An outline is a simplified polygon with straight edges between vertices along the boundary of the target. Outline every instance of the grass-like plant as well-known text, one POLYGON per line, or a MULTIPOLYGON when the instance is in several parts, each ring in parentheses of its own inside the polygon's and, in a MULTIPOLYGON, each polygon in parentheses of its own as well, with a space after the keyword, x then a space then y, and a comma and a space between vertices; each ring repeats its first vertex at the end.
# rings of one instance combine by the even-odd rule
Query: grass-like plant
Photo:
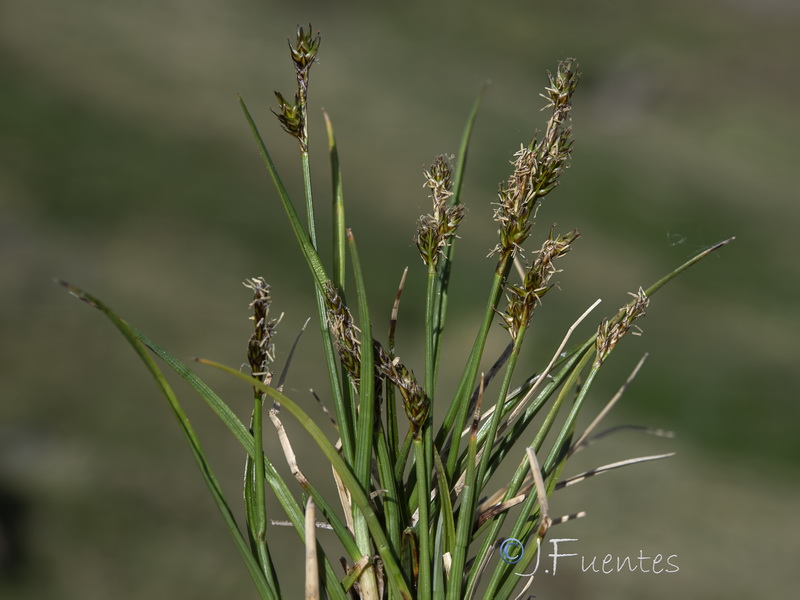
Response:
POLYGON ((298 85, 292 101, 277 93, 278 107, 274 112, 284 130, 297 140, 303 172, 306 218, 304 226, 243 99, 239 101, 311 275, 335 417, 322 427, 282 391, 286 369, 276 378, 273 372, 276 319, 271 317, 270 288, 261 277, 244 282, 251 291, 254 330, 247 347, 250 374, 206 360, 197 360, 228 372, 252 387, 253 407, 249 427, 193 371, 90 294, 62 281, 73 294, 102 311, 125 336, 156 380, 173 411, 262 599, 286 598, 274 566, 265 496, 269 488, 306 548, 306 598, 418 599, 508 598, 533 579, 519 577, 536 554, 502 547, 500 559, 492 556, 507 538, 535 549, 553 525, 582 514, 554 518, 548 510, 548 498, 557 489, 612 468, 665 456, 644 457, 605 466, 566 480, 560 478, 567 460, 591 441, 592 431, 607 409, 579 436, 576 422, 598 373, 619 341, 635 327, 654 293, 671 279, 729 241, 717 243, 644 290, 640 288, 622 308, 601 321, 594 334, 576 343, 569 340, 595 303, 575 323, 539 373, 516 374, 517 361, 532 318, 579 233, 548 234, 537 251, 525 250, 541 200, 555 190, 570 159, 573 143, 569 112, 579 80, 577 62, 568 58, 550 75, 543 95, 549 116, 543 131, 514 153, 511 174, 499 187, 493 213, 499 232, 486 307, 454 395, 445 397, 436 392, 456 230, 464 215, 461 195, 469 141, 479 102, 474 104, 455 160, 439 155, 423 173, 433 209, 419 220, 415 241, 426 270, 424 361, 421 380, 395 353, 395 327, 403 283, 398 291, 385 344, 375 339, 355 237, 345 224, 344 199, 333 127, 325 114, 333 183, 333 255, 329 272, 318 251, 309 161, 308 84, 321 41, 310 29, 299 29, 290 50, 298 85), (182 377, 214 411, 241 444, 245 454, 244 515, 246 526, 242 531, 208 463, 195 432, 153 355, 182 377), (338 498, 326 498, 300 470, 281 420, 283 411, 290 413, 307 431, 333 469, 338 498), (272 400, 268 415, 305 502, 304 506, 263 450, 265 403, 272 400), (487 372, 480 372, 487 337, 497 317, 511 338, 506 349, 487 372), (340 542, 345 569, 340 571, 315 539, 318 513, 340 542), (512 477, 498 490, 488 488, 494 474, 507 461, 517 465, 512 477), (346 257, 349 252, 354 286, 346 296, 346 257), (400 417, 401 404, 408 423, 400 417))

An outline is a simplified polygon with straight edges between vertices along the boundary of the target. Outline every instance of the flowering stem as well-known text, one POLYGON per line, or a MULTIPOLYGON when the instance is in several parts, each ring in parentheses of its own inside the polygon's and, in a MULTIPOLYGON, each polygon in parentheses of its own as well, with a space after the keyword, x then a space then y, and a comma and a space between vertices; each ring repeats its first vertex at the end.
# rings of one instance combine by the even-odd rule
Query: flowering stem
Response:
POLYGON ((512 264, 510 254, 502 254, 495 273, 484 317, 454 399, 449 408, 437 438, 437 446, 442 448, 448 435, 452 434, 446 466, 448 479, 452 480, 458 456, 458 450, 461 438, 460 433, 463 429, 469 409, 469 401, 474 383, 476 379, 485 344, 506 278, 512 264))
POLYGON ((429 495, 429 489, 427 485, 427 469, 424 454, 424 445, 422 440, 419 436, 414 439, 414 450, 418 483, 417 487, 419 510, 419 517, 417 527, 419 542, 419 571, 417 591, 419 600, 429 599, 431 594, 431 575, 430 571, 431 561, 429 534, 429 515, 428 511, 429 495))
POLYGON ((259 391, 254 391, 253 425, 252 430, 254 441, 254 458, 253 462, 254 478, 254 522, 250 524, 258 559, 267 580, 274 589, 279 590, 276 576, 266 541, 266 513, 264 455, 263 450, 263 396, 259 391))

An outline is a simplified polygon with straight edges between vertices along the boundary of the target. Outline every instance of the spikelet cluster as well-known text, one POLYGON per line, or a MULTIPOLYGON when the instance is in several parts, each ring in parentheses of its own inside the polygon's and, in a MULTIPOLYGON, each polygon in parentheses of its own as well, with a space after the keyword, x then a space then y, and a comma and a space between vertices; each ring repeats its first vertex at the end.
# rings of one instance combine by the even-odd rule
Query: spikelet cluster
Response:
POLYGON ((250 367, 252 376, 257 378, 268 385, 273 377, 269 366, 274 360, 274 347, 273 338, 280 318, 269 318, 269 314, 271 302, 270 287, 263 278, 258 277, 245 280, 243 285, 254 292, 254 298, 250 305, 254 315, 249 318, 254 321, 254 331, 248 342, 248 363, 250 367))
POLYGON ((278 119, 283 129, 297 139, 303 152, 308 152, 307 105, 307 98, 310 68, 315 63, 321 39, 319 33, 314 37, 310 23, 307 32, 301 27, 297 26, 296 39, 294 46, 289 40, 291 57, 295 67, 297 83, 297 88, 294 98, 294 102, 287 101, 283 95, 276 91, 275 95, 278 101, 278 111, 272 110, 278 119))
POLYGON ((544 135, 540 140, 534 139, 527 148, 522 146, 515 156, 513 173, 505 183, 500 185, 494 218, 500 225, 499 242, 493 251, 512 257, 521 249, 530 232, 532 216, 539 200, 555 189, 562 171, 566 168, 571 155, 573 142, 571 128, 568 124, 572 98, 579 79, 576 61, 568 59, 559 63, 556 74, 548 73, 549 83, 542 96, 549 101, 543 109, 551 109, 551 114, 544 135))
MULTIPOLYGON (((361 351, 360 330, 356 327, 351 313, 331 281, 327 281, 325 289, 328 326, 334 339, 341 362, 356 386, 360 386, 361 351)), ((376 379, 397 386, 403 398, 405 411, 415 431, 419 431, 427 418, 429 411, 429 400, 413 374, 398 358, 392 360, 378 341, 373 340, 374 363, 376 372, 376 379)))
POLYGON ((619 341, 635 326, 634 321, 645 315, 645 310, 649 303, 649 299, 641 287, 636 293, 628 292, 634 299, 624 306, 615 317, 603 320, 598 329, 596 341, 596 354, 595 365, 600 366, 619 341))
POLYGON ((420 219, 414 240, 426 265, 435 266, 443 249, 453 236, 465 213, 464 205, 458 204, 448 205, 448 200, 452 195, 452 167, 447 157, 441 155, 436 157, 430 169, 424 170, 425 186, 430 189, 433 206, 432 214, 423 215, 420 219))
POLYGON ((550 280, 559 270, 555 268, 554 261, 558 258, 563 257, 570 249, 572 244, 580 235, 576 229, 566 234, 553 238, 551 234, 538 251, 534 263, 527 269, 522 285, 507 285, 507 307, 501 325, 508 330, 514 340, 523 326, 527 327, 536 306, 551 287, 550 280))

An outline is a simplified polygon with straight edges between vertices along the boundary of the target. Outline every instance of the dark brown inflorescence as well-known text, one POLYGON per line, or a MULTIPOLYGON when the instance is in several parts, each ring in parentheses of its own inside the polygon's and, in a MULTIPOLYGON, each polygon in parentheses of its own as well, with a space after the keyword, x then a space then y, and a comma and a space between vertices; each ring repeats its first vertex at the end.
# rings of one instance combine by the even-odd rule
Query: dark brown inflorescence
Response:
POLYGON ((562 257, 570 250, 572 244, 580 235, 576 229, 566 234, 553 238, 551 233, 538 252, 535 261, 526 272, 524 280, 521 285, 507 285, 507 297, 508 301, 502 324, 515 340, 521 327, 527 327, 536 306, 547 291, 553 287, 549 282, 553 275, 559 271, 554 264, 555 259, 562 257))
MULTIPOLYGON (((328 326, 335 341, 340 360, 356 386, 360 385, 361 352, 360 331, 355 325, 350 310, 345 304, 332 282, 328 281, 325 290, 328 326)), ((429 401, 422 388, 411 371, 397 359, 391 359, 379 342, 373 339, 374 364, 378 378, 397 386, 403 398, 406 413, 416 431, 420 430, 429 413, 429 401)))
POLYGON ((309 79, 309 72, 316 59, 321 39, 320 33, 313 35, 310 23, 307 32, 300 26, 297 27, 295 46, 289 40, 289 46, 292 60, 295 66, 297 83, 297 89, 293 103, 288 102, 280 92, 275 92, 279 105, 278 111, 272 110, 279 120, 284 130, 298 140, 303 152, 308 152, 307 105, 307 98, 309 79))
POLYGON ((254 331, 248 343, 248 361, 252 375, 268 385, 273 377, 269 366, 274 360, 274 345, 272 341, 278 323, 280 318, 269 319, 269 312, 271 303, 270 288, 263 278, 258 277, 245 280, 244 285, 254 293, 254 298, 250 305, 253 310, 253 314, 250 318, 254 323, 254 331))
POLYGON ((444 247, 453 236, 465 213, 464 205, 458 204, 448 205, 448 200, 452 195, 452 166, 445 156, 440 155, 436 157, 430 169, 424 171, 425 180, 425 186, 431 190, 431 197, 433 205, 433 212, 420 218, 416 235, 414 240, 426 265, 435 266, 444 247))

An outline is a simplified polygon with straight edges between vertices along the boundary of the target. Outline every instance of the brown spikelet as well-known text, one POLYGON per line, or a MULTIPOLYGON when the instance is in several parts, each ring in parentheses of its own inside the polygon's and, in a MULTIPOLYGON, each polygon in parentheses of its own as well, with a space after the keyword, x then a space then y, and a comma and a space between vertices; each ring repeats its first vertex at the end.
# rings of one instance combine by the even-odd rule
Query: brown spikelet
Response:
POLYGON ((558 184, 558 180, 571 155, 573 139, 571 129, 568 125, 572 97, 578 83, 577 63, 571 58, 559 63, 556 75, 548 73, 549 83, 543 95, 549 102, 544 108, 552 110, 545 133, 541 140, 534 140, 526 149, 523 145, 515 155, 514 170, 506 183, 500 186, 494 218, 500 225, 500 241, 493 251, 512 256, 519 252, 530 231, 531 225, 530 220, 535 211, 537 201, 550 193, 558 184))
POLYGON ((392 361, 378 341, 374 341, 375 363, 377 371, 398 388, 403 398, 406 413, 415 430, 419 431, 427 418, 430 407, 429 399, 411 371, 397 359, 392 361))
POLYGON ((321 38, 320 34, 313 35, 310 23, 307 32, 300 26, 297 27, 295 45, 288 41, 292 60, 296 69, 297 89, 293 103, 288 102, 279 92, 275 92, 279 105, 278 111, 272 110, 280 122, 284 130, 298 140, 302 152, 308 152, 307 101, 310 68, 315 64, 321 38))
POLYGON ((269 312, 271 303, 270 288, 263 278, 258 277, 244 280, 244 285, 254 293, 254 298, 250 305, 254 313, 250 318, 254 323, 254 331, 248 343, 248 361, 253 377, 261 379, 264 383, 269 384, 272 378, 272 373, 269 366, 274 360, 274 345, 272 341, 278 323, 280 318, 269 319, 269 312))
POLYGON ((596 341, 596 348, 597 356, 595 360, 595 366, 600 366, 619 341, 632 327, 636 327, 633 322, 645 314, 645 310, 649 303, 649 299, 641 287, 637 293, 628 292, 634 299, 624 306, 616 316, 610 319, 604 319, 599 326, 596 341))
POLYGON ((326 297, 328 326, 335 341, 338 353, 342 364, 349 374, 354 383, 358 385, 360 378, 360 362, 361 345, 359 337, 359 331, 355 325, 349 309, 345 304, 332 282, 328 280, 325 291, 326 297))
POLYGON ((464 205, 456 204, 448 206, 447 201, 452 195, 452 167, 447 157, 441 155, 436 157, 430 169, 424 171, 425 180, 425 186, 431 190, 431 197, 433 204, 433 210, 431 214, 423 215, 418 222, 418 228, 414 240, 426 265, 435 265, 443 249, 453 236, 465 213, 464 205))
POLYGON ((576 229, 566 234, 553 238, 551 233, 538 252, 535 261, 526 272, 522 285, 507 285, 508 292, 507 296, 508 302, 501 325, 508 330, 514 340, 518 333, 522 325, 527 326, 536 306, 552 286, 549 282, 553 275, 559 271, 554 265, 555 259, 562 257, 568 252, 572 244, 580 235, 576 229))
MULTIPOLYGON (((332 282, 328 281, 325 286, 327 309, 328 326, 335 341, 340 360, 356 386, 360 383, 361 346, 358 329, 355 325, 351 314, 332 282)), ((411 371, 397 359, 392 360, 378 341, 373 340, 374 363, 376 372, 376 382, 387 381, 398 388, 403 398, 406 413, 413 426, 418 429, 422 426, 429 412, 429 401, 422 388, 411 371)))

